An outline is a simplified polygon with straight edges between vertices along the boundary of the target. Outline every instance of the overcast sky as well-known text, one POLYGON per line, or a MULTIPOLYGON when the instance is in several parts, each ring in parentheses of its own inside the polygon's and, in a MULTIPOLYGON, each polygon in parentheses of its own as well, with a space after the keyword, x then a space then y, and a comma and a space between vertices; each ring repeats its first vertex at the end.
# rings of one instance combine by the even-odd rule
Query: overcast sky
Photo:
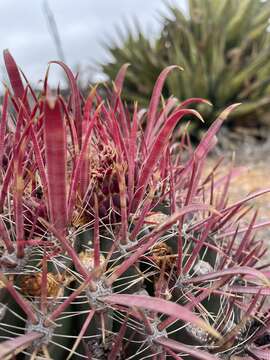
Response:
MULTIPOLYGON (((148 35, 153 37, 160 27, 159 14, 167 11, 163 0, 48 0, 48 4, 54 15, 58 28, 67 64, 74 69, 76 65, 92 65, 96 62, 105 60, 107 55, 102 45, 102 41, 108 42, 110 36, 116 37, 115 27, 123 25, 124 21, 131 23, 135 16, 142 25, 144 30, 148 35)), ((1 51, 6 48, 10 50, 16 61, 32 83, 37 83, 44 75, 48 61, 57 58, 56 48, 52 38, 44 12, 43 6, 44 0, 0 0, 0 12, 1 16, 0 27, 0 39, 1 51)), ((62 76, 53 69, 50 76, 51 82, 55 82, 62 76)), ((184 0, 171 0, 170 2, 183 4, 184 0)), ((3 77, 2 58, 1 56, 2 79, 3 77)))

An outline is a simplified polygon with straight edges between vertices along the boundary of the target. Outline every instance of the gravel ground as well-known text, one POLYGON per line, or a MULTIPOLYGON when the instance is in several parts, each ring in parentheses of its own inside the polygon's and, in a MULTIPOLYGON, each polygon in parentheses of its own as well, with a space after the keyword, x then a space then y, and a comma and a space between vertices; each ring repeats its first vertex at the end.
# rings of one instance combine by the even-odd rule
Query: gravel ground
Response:
MULTIPOLYGON (((210 157, 207 164, 206 169, 214 164, 220 156, 226 156, 220 170, 220 173, 226 173, 230 168, 233 158, 235 166, 241 168, 241 173, 231 181, 230 194, 230 202, 234 202, 244 197, 248 194, 256 191, 268 188, 270 189, 270 133, 268 137, 269 140, 262 143, 255 140, 251 137, 245 136, 240 138, 234 135, 234 139, 232 139, 226 134, 222 133, 219 137, 219 142, 221 144, 210 157)), ((257 222, 270 221, 270 192, 257 198, 250 202, 254 209, 258 209, 258 218, 257 222)), ((270 249, 270 226, 258 231, 258 238, 262 238, 268 244, 270 249)), ((268 257, 268 261, 270 260, 270 250, 269 252, 268 257)), ((252 216, 254 212, 250 212, 250 216, 252 216)))

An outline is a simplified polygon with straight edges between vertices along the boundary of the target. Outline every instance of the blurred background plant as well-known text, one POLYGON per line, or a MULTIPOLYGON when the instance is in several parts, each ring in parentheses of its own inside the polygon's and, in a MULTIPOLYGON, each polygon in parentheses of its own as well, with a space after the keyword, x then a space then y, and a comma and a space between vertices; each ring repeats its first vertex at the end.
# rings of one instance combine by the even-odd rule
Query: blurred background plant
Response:
MULTIPOLYGON (((265 137, 265 128, 270 126, 269 112, 270 104, 270 95, 269 30, 270 1, 256 0, 188 0, 188 12, 183 11, 178 3, 168 6, 171 15, 162 15, 162 28, 155 41, 148 40, 138 25, 136 36, 130 29, 126 29, 126 37, 122 44, 110 43, 107 47, 112 57, 112 61, 102 64, 102 69, 110 78, 114 78, 121 65, 125 63, 130 63, 124 88, 125 97, 132 103, 136 98, 143 106, 147 103, 155 80, 163 68, 172 64, 177 64, 184 68, 184 72, 172 74, 168 79, 163 92, 165 97, 172 94, 181 100, 191 97, 202 97, 211 101, 214 107, 210 108, 204 104, 199 104, 199 109, 211 122, 216 116, 218 112, 229 104, 236 102, 243 102, 242 106, 234 112, 228 125, 239 131, 248 131, 260 139, 265 137)), ((198 135, 197 128, 202 125, 193 123, 194 129, 193 134, 198 135)))

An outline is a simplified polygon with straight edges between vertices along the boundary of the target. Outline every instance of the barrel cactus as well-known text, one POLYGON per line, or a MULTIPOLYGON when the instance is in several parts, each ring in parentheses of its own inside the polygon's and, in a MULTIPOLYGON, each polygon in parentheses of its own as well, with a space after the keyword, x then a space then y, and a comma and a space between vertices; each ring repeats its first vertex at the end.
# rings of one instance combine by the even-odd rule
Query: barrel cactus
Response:
POLYGON ((106 100, 99 96, 98 88, 93 88, 86 99, 81 95, 71 70, 62 62, 52 62, 50 66, 61 66, 69 79, 71 90, 69 99, 64 99, 59 91, 49 89, 47 71, 42 91, 37 95, 27 81, 23 82, 17 66, 11 54, 6 49, 4 59, 11 86, 6 88, 1 113, 0 136, 1 185, 0 204, 1 211, 0 224, 1 241, 0 256, 0 359, 7 359, 214 359, 255 359, 269 357, 268 327, 270 318, 265 305, 270 292, 269 269, 260 262, 266 251, 263 241, 255 239, 254 232, 268 223, 256 223, 256 215, 244 221, 251 200, 270 190, 258 191, 235 203, 228 203, 229 182, 238 172, 233 170, 226 176, 218 176, 218 165, 206 175, 203 169, 207 155, 216 144, 216 135, 224 120, 238 104, 230 106, 221 113, 195 149, 191 147, 187 131, 183 132, 175 143, 171 141, 172 132, 178 122, 186 115, 200 122, 202 117, 197 111, 185 108, 192 102, 207 103, 204 99, 192 99, 172 108, 170 100, 159 107, 163 84, 170 71, 178 71, 174 65, 163 70, 157 80, 147 112, 140 110, 135 104, 133 113, 122 103, 121 92, 127 66, 122 67, 106 100))

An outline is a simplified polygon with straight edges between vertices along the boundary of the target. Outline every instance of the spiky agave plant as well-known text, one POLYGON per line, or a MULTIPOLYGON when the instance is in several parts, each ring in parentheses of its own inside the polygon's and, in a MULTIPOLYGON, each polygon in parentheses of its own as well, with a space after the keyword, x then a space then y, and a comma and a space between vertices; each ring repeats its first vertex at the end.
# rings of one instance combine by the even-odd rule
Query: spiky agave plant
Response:
POLYGON ((178 143, 171 143, 171 134, 178 121, 186 115, 202 118, 199 113, 184 107, 190 102, 185 102, 172 109, 170 100, 158 111, 163 84, 172 67, 163 70, 156 83, 147 112, 140 111, 136 105, 131 115, 122 103, 121 92, 126 66, 119 71, 113 90, 104 102, 94 87, 85 101, 81 95, 71 70, 62 62, 53 62, 61 66, 67 74, 71 87, 70 99, 65 101, 58 92, 55 96, 47 84, 48 72, 45 78, 43 91, 37 96, 28 83, 24 86, 17 66, 9 51, 4 51, 4 58, 12 89, 6 88, 2 109, 0 132, 1 189, 0 200, 1 215, 0 300, 0 359, 39 359, 207 359, 233 359, 239 354, 245 359, 270 356, 267 334, 270 319, 264 305, 266 297, 270 294, 269 268, 261 266, 260 260, 266 251, 263 242, 255 239, 254 231, 268 223, 256 223, 256 214, 244 226, 244 216, 250 208, 247 202, 269 190, 258 191, 235 203, 228 204, 229 181, 238 171, 216 178, 217 166, 206 176, 203 171, 206 156, 215 144, 217 133, 223 122, 236 105, 230 106, 217 118, 195 150, 190 147, 187 132, 183 133, 178 143), (140 124, 145 120, 147 124, 145 130, 140 124))
MULTIPOLYGON (((177 64, 184 68, 182 76, 171 75, 166 82, 164 89, 164 96, 168 97, 172 94, 182 101, 194 96, 207 98, 215 105, 212 109, 204 106, 199 109, 206 115, 207 122, 213 121, 219 112, 231 103, 242 102, 242 106, 232 113, 228 124, 237 127, 251 127, 258 136, 265 136, 260 128, 269 127, 269 89, 270 69, 268 60, 270 51, 269 44, 269 23, 270 1, 252 0, 188 0, 188 12, 183 11, 179 5, 168 6, 169 14, 161 17, 162 27, 155 41, 150 41, 139 28, 137 36, 130 32, 124 39, 122 44, 109 44, 108 49, 112 57, 112 61, 102 65, 103 70, 110 78, 114 78, 118 70, 119 64, 130 63, 131 67, 128 73, 124 88, 125 97, 132 102, 136 99, 143 105, 147 104, 155 79, 164 67, 173 64, 177 64)), ((198 137, 198 125, 194 122, 194 135, 198 137)))

